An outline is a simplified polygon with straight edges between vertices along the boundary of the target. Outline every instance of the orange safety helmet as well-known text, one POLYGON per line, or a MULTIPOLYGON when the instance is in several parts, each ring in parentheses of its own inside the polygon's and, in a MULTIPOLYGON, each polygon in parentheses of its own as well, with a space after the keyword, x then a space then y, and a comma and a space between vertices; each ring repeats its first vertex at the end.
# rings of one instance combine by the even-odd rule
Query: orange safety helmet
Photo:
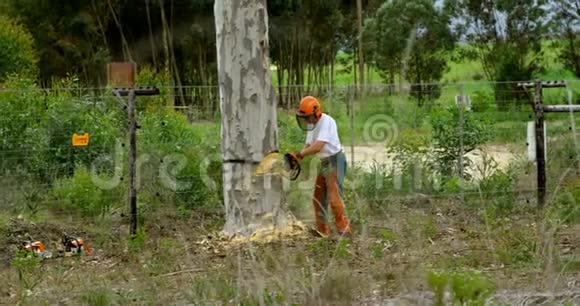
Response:
POLYGON ((313 130, 316 123, 321 118, 322 114, 321 108, 320 104, 317 99, 311 96, 306 96, 301 100, 296 112, 296 117, 299 127, 304 130, 307 131, 313 130))

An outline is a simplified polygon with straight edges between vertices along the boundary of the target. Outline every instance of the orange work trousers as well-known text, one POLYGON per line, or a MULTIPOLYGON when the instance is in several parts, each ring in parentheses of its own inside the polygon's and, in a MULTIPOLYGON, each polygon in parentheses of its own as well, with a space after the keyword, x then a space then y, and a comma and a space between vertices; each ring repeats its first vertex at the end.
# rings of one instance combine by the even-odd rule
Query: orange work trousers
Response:
POLYGON ((340 235, 351 234, 350 222, 345 213, 345 206, 341 196, 343 187, 343 183, 346 172, 346 159, 345 154, 341 151, 335 155, 322 159, 315 185, 313 200, 313 205, 315 216, 317 230, 324 235, 329 236, 331 232, 327 220, 329 203, 335 220, 335 224, 340 235))

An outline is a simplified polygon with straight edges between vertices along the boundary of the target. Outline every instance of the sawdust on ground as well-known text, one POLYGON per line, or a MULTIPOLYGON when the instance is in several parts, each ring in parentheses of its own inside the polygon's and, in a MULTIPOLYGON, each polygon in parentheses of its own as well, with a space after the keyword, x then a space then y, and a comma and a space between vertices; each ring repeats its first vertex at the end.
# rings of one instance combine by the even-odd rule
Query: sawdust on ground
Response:
POLYGON ((315 237, 320 237, 320 233, 293 217, 289 215, 287 225, 282 227, 273 225, 267 225, 258 229, 248 236, 238 235, 226 235, 223 231, 207 236, 196 242, 197 245, 208 249, 216 250, 213 253, 222 253, 218 250, 225 250, 242 247, 249 244, 266 244, 273 243, 285 240, 285 241, 307 239, 315 237))

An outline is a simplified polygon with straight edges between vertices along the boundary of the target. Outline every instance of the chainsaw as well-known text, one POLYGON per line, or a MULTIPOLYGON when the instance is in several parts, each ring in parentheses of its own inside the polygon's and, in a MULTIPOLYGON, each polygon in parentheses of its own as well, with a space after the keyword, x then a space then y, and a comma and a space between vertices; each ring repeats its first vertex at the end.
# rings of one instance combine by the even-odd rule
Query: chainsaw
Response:
POLYGON ((268 174, 272 175, 281 175, 287 177, 291 180, 296 180, 301 172, 300 162, 300 158, 294 153, 290 153, 282 154, 277 150, 267 153, 266 155, 258 165, 255 171, 255 175, 264 175, 268 174))
POLYGON ((74 254, 78 254, 79 255, 84 251, 87 255, 91 255, 92 253, 92 249, 85 245, 84 241, 80 238, 74 237, 64 233, 62 237, 62 243, 64 247, 65 252, 65 256, 69 256, 74 254))
POLYGON ((27 257, 29 255, 38 256, 42 258, 49 258, 53 255, 52 254, 51 252, 46 250, 45 247, 44 243, 40 241, 22 241, 19 249, 24 252, 25 252, 27 257))
POLYGON ((287 153, 285 154, 284 155, 284 162, 286 171, 288 171, 290 175, 290 179, 292 180, 296 180, 300 173, 301 172, 300 159, 295 153, 287 153))

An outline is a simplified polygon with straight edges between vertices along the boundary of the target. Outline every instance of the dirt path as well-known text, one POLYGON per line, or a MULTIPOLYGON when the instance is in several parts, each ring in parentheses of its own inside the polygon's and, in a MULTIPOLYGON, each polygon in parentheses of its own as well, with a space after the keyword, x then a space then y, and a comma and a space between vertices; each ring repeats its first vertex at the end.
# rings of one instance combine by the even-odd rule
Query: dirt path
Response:
MULTIPOLYGON (((348 147, 344 147, 349 161, 349 166, 352 165, 352 161, 354 160, 354 165, 368 171, 376 164, 384 165, 388 169, 392 169, 393 165, 393 159, 395 155, 387 153, 386 147, 381 144, 372 144, 374 145, 348 147)), ((484 155, 487 154, 487 159, 491 158, 496 162, 499 169, 504 169, 508 167, 510 162, 517 158, 517 154, 510 148, 504 145, 487 145, 478 150, 471 152, 466 155, 468 157, 474 162, 474 167, 469 171, 477 177, 476 168, 484 166, 484 155)))

